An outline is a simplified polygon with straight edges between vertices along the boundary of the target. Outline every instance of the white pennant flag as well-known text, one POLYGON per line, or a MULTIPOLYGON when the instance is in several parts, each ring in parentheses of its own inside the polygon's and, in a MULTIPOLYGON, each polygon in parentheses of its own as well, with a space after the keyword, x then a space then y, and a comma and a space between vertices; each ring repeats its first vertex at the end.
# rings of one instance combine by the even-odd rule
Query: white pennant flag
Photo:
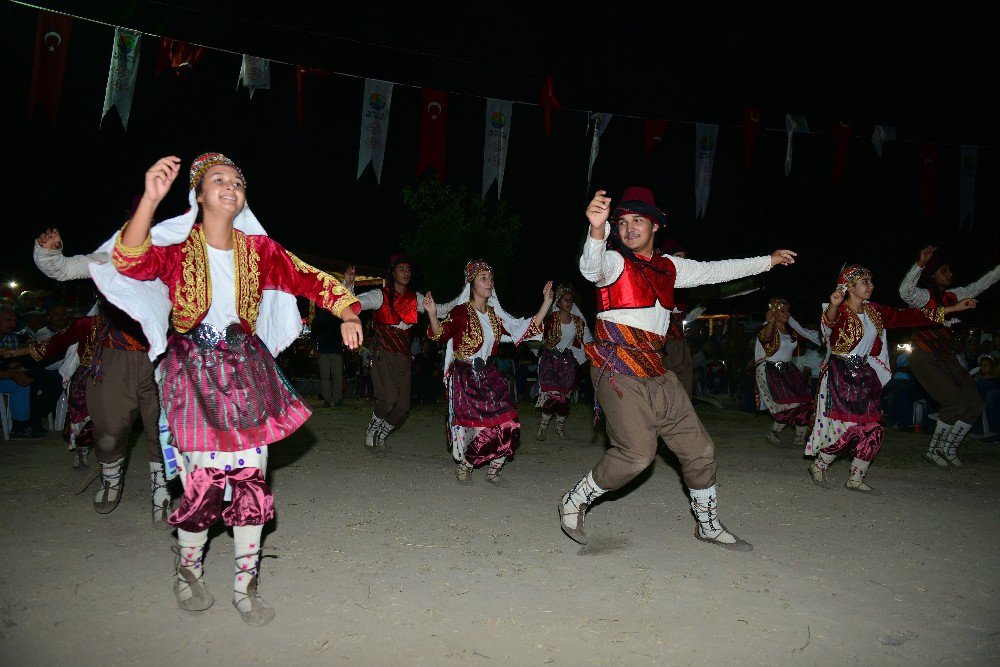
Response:
POLYGON ((604 113, 591 113, 590 118, 594 121, 594 125, 588 170, 588 178, 587 193, 589 194, 592 177, 592 169, 599 152, 600 139, 607 126, 612 118, 612 114, 604 113))
POLYGON ((270 77, 269 60, 251 56, 244 54, 242 58, 242 63, 238 81, 238 85, 241 83, 248 88, 251 100, 255 90, 259 89, 270 90, 270 77))
POLYGON ((380 183, 381 173, 386 144, 393 83, 372 79, 366 79, 361 118, 361 133, 357 174, 356 179, 360 177, 367 165, 371 162, 375 171, 377 182, 380 183))
POLYGON ((482 196, 486 194, 493 182, 497 181, 497 194, 499 200, 502 185, 512 113, 512 102, 488 98, 486 107, 485 124, 485 135, 482 196))
POLYGON ((140 33, 120 28, 116 28, 114 38, 111 62, 101 120, 112 107, 116 107, 124 128, 127 129, 138 67, 140 50, 140 33))
POLYGON ((714 124, 705 124, 697 123, 696 129, 695 164, 696 171, 695 178, 695 195, 696 199, 695 212, 696 219, 703 218, 708 203, 719 126, 714 124))
POLYGON ((793 147, 793 134, 796 132, 809 132, 808 123, 802 115, 786 113, 785 119, 786 121, 787 139, 785 163, 785 174, 787 179, 790 172, 792 163, 793 147))
POLYGON ((960 181, 960 229, 971 230, 974 224, 975 188, 979 146, 962 145, 961 150, 960 181))
POLYGON ((877 125, 874 129, 872 137, 872 142, 877 153, 880 158, 882 157, 882 148, 885 141, 896 140, 896 133, 895 128, 891 126, 877 125))

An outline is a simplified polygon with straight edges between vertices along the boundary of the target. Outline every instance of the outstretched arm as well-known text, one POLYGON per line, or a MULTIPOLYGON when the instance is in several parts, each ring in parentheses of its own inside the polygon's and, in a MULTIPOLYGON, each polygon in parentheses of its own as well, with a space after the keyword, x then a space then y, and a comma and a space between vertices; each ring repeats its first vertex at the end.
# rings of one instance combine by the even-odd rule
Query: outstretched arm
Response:
POLYGON ((790 250, 781 249, 769 255, 743 259, 704 262, 671 256, 670 260, 675 266, 677 273, 675 288, 693 287, 708 284, 715 284, 762 273, 777 265, 789 265, 795 262, 796 253, 790 250))
POLYGON ((1000 280, 1000 264, 984 275, 978 280, 966 286, 951 290, 954 295, 960 300, 974 298, 994 285, 1000 280))
POLYGON ((36 265, 43 274, 52 279, 59 281, 64 281, 90 278, 89 264, 93 262, 100 263, 106 263, 111 257, 106 253, 94 253, 87 255, 75 255, 67 258, 63 253, 63 246, 59 230, 51 227, 40 234, 33 247, 33 258, 36 265))
POLYGON ((579 263, 581 274, 589 281, 600 287, 610 284, 616 280, 624 268, 624 260, 618 252, 607 251, 606 247, 610 229, 608 222, 610 211, 610 198, 605 196, 606 191, 598 190, 586 209, 586 216, 590 225, 579 263))

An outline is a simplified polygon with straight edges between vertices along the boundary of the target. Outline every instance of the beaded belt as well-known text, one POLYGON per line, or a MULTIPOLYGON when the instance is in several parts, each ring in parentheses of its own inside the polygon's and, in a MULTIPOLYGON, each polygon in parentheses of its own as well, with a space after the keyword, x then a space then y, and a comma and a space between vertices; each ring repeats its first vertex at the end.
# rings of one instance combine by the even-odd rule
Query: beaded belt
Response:
POLYGON ((240 323, 231 323, 223 331, 208 323, 201 323, 186 334, 198 347, 206 351, 214 349, 224 340, 229 348, 242 347, 248 338, 246 332, 240 323))

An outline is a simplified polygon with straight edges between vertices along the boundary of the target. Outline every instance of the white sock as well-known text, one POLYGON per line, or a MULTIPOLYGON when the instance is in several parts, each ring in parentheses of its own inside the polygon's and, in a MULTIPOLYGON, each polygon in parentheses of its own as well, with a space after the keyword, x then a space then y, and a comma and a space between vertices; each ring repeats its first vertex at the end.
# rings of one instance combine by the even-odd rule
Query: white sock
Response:
MULTIPOLYGON (((178 528, 177 534, 179 561, 178 565, 191 571, 197 579, 201 579, 203 575, 203 563, 204 551, 208 536, 208 531, 190 532, 178 528)), ((180 584, 177 590, 179 599, 183 600, 191 598, 190 587, 178 571, 176 576, 180 584)))
POLYGON ((541 430, 546 430, 552 418, 552 414, 543 413, 541 417, 540 426, 541 430))
POLYGON ((942 420, 938 419, 936 423, 935 430, 932 435, 929 443, 928 454, 934 454, 941 451, 943 442, 953 427, 954 426, 944 423, 942 420))
POLYGON ((954 423, 949 432, 944 437, 940 448, 944 453, 947 458, 951 459, 957 456, 957 448, 967 434, 972 429, 972 425, 959 420, 954 423))
POLYGON ((251 610, 251 605, 247 596, 247 587, 253 576, 258 574, 261 546, 260 541, 263 525, 233 526, 235 558, 234 589, 234 601, 239 611, 244 612, 251 610))
POLYGON ((704 538, 714 539, 719 542, 728 543, 736 543, 736 537, 724 530, 718 519, 716 485, 705 489, 690 489, 691 503, 698 525, 699 533, 704 538))
POLYGON ((835 459, 835 455, 827 454, 821 451, 817 455, 814 462, 817 467, 822 470, 826 470, 829 466, 835 459))
POLYGON ((556 421, 556 428, 559 433, 563 433, 564 427, 566 420, 566 416, 557 416, 556 421))
POLYGON ((506 460, 505 456, 500 458, 494 459, 490 461, 487 472, 487 476, 491 476, 490 477, 498 475, 506 460))
POLYGON ((867 472, 870 462, 855 458, 854 458, 852 462, 850 473, 850 480, 859 482, 863 482, 867 472))
POLYGON ((113 503, 118 497, 122 487, 124 468, 124 457, 113 462, 109 463, 100 462, 101 473, 102 477, 102 484, 95 497, 95 502, 102 502, 104 493, 104 486, 103 482, 108 482, 111 488, 108 491, 108 500, 113 503))
POLYGON ((777 435, 781 433, 785 428, 786 424, 777 422, 776 421, 772 423, 771 430, 773 434, 777 435))

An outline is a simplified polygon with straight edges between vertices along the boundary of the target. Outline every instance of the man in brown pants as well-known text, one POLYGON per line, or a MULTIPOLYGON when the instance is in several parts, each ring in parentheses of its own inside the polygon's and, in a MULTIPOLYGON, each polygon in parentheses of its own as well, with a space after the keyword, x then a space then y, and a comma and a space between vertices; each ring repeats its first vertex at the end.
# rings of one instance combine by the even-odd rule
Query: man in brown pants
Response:
POLYGON ((562 532, 579 543, 587 544, 583 515, 598 497, 631 481, 653 461, 659 436, 679 459, 697 523, 695 538, 733 551, 750 551, 753 546, 734 535, 718 520, 714 444, 694 411, 686 391, 674 373, 663 368, 662 348, 674 305, 673 289, 726 281, 767 271, 776 264, 793 264, 795 252, 778 250, 771 255, 739 260, 698 262, 655 252, 654 235, 666 223, 666 214, 656 207, 652 191, 643 187, 628 187, 612 213, 606 192, 599 189, 585 211, 590 225, 580 261, 581 274, 597 286, 598 311, 593 343, 587 345, 596 400, 607 417, 607 431, 611 445, 597 465, 559 500, 559 510, 562 532))
MULTIPOLYGON (((376 401, 372 417, 367 428, 365 446, 375 454, 387 454, 386 438, 403 420, 410 407, 412 370, 412 356, 410 350, 410 330, 417 321, 419 313, 424 313, 423 295, 408 288, 412 275, 411 263, 401 251, 390 258, 389 277, 392 285, 368 291, 356 296, 365 310, 373 310, 374 330, 374 360, 370 369, 376 401)), ((355 270, 351 266, 345 273, 344 285, 353 292, 355 270)))
MULTIPOLYGON (((125 458, 130 432, 136 417, 141 415, 148 458, 151 487, 152 519, 154 526, 170 529, 167 519, 172 511, 172 500, 167 487, 158 429, 160 407, 153 365, 148 356, 149 347, 139 325, 122 311, 102 300, 95 318, 95 336, 91 370, 87 379, 86 402, 94 428, 95 454, 101 469, 101 486, 94 501, 94 510, 102 514, 110 513, 118 506, 123 492, 125 458)), ((62 254, 62 242, 58 230, 50 229, 41 234, 34 247, 35 264, 47 276, 60 281, 90 278, 88 265, 93 262, 104 263, 110 258, 104 253, 67 257, 62 254)))

